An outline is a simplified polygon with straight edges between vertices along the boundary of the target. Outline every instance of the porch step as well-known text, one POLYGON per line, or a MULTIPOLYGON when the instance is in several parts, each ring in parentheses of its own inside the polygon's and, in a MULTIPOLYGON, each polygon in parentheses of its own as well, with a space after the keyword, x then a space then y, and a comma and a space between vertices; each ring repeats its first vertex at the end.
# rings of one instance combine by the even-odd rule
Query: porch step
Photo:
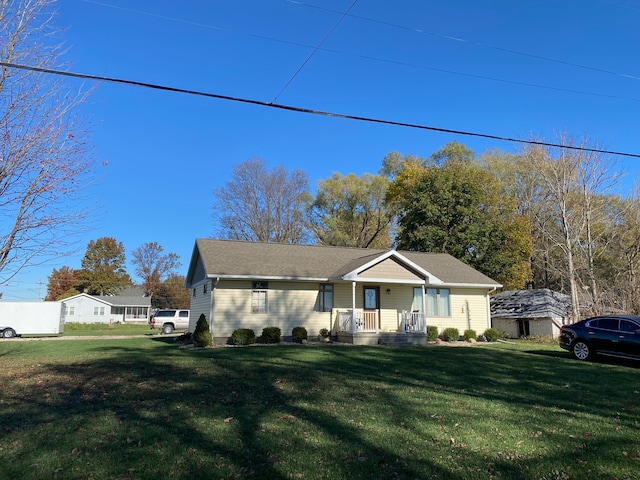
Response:
POLYGON ((378 336, 378 344, 385 345, 409 346, 416 345, 423 345, 423 346, 427 344, 427 336, 424 334, 416 334, 412 333, 408 334, 398 333, 379 333, 378 336))
POLYGON ((393 332, 367 333, 358 333, 354 334, 345 332, 338 332, 337 339, 338 342, 349 343, 356 345, 389 345, 408 346, 419 345, 423 346, 427 345, 427 335, 420 333, 397 333, 393 332))

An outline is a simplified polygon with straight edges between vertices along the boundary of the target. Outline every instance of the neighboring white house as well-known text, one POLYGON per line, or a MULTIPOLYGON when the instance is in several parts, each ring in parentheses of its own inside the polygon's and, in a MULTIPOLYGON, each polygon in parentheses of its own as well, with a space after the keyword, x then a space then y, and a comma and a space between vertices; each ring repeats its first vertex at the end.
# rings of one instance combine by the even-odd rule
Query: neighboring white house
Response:
POLYGON ((128 290, 117 296, 96 296, 83 293, 64 299, 66 307, 65 316, 65 322, 71 323, 148 323, 150 317, 151 303, 150 297, 142 296, 141 290, 133 288, 128 290))
POLYGON ((501 285, 462 262, 447 254, 352 248, 204 239, 196 239, 185 283, 191 291, 191 321, 189 330, 193 332, 199 316, 203 314, 209 323, 215 344, 227 343, 236 328, 252 328, 258 337, 265 327, 280 327, 283 338, 290 338, 292 329, 297 326, 305 327, 310 337, 317 337, 321 329, 327 328, 337 340, 359 344, 391 343, 393 338, 416 339, 413 343, 426 343, 426 326, 437 326, 439 331, 454 326, 461 334, 468 328, 481 335, 490 325, 489 294, 501 285))
POLYGON ((497 329, 508 334, 512 338, 528 337, 532 336, 539 337, 558 337, 561 326, 568 322, 571 310, 571 300, 569 295, 564 294, 547 289, 529 289, 525 290, 507 291, 494 295, 491 299, 491 310, 492 326, 497 329))

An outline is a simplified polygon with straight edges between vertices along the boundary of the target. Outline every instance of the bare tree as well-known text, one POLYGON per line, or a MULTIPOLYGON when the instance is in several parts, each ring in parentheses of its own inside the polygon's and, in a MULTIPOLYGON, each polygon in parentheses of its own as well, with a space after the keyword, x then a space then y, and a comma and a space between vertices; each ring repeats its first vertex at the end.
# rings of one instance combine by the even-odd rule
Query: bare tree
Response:
POLYGON ((536 225, 544 230, 539 233, 545 238, 545 244, 557 247, 561 250, 565 268, 564 277, 568 283, 572 304, 572 315, 574 320, 578 320, 580 313, 580 290, 589 291, 591 307, 597 314, 600 302, 598 284, 594 264, 596 257, 604 252, 613 227, 617 221, 606 208, 602 207, 606 194, 618 185, 619 173, 614 171, 615 162, 589 150, 594 148, 585 137, 577 143, 565 133, 559 137, 560 147, 546 148, 536 145, 529 147, 525 154, 533 169, 542 181, 544 194, 544 206, 537 211, 538 218, 536 225), (584 275, 579 275, 581 269, 584 275))
POLYGON ((135 274, 143 280, 142 285, 146 294, 152 298, 157 294, 161 287, 161 285, 166 279, 175 274, 175 270, 181 265, 177 254, 173 253, 163 254, 164 249, 156 242, 148 242, 132 251, 132 262, 135 267, 135 274))
POLYGON ((308 191, 308 176, 301 170, 295 170, 290 173, 281 165, 269 170, 264 160, 255 158, 240 163, 233 168, 232 179, 212 192, 215 198, 213 216, 218 222, 220 236, 231 239, 266 242, 301 243, 305 240, 304 214, 305 208, 310 198, 308 191))
POLYGON ((61 43, 52 42, 53 0, 0 0, 0 120, 0 284, 6 283, 23 268, 70 252, 80 230, 86 227, 89 202, 82 202, 82 191, 93 177, 93 162, 87 157, 85 139, 87 133, 73 112, 86 98, 86 92, 73 93, 61 83, 60 78, 38 72, 12 68, 5 64, 20 64, 45 68, 59 68, 61 43))

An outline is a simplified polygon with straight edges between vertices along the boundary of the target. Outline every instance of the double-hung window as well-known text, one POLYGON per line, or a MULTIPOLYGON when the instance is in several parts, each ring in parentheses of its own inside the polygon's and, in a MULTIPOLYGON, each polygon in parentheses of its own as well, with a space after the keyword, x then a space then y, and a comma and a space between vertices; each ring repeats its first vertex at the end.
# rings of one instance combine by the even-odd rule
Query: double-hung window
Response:
POLYGON ((333 307, 333 284, 320 284, 319 289, 319 312, 328 312, 332 311, 333 307))
POLYGON ((96 316, 103 316, 105 311, 105 306, 97 307, 98 306, 94 307, 93 315, 96 316))
POLYGON ((426 290, 427 294, 427 316, 432 317, 448 317, 451 315, 450 302, 450 293, 449 289, 439 289, 429 288, 426 290))
POLYGON ((252 313, 267 313, 267 302, 268 282, 253 282, 252 297, 252 313))

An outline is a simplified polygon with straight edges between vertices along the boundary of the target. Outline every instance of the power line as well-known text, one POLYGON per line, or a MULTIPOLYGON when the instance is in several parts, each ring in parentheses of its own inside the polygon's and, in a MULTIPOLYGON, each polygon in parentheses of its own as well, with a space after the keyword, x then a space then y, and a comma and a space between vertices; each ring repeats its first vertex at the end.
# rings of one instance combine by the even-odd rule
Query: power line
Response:
MULTIPOLYGON (((428 35, 474 46, 509 53, 515 55, 522 56, 559 64, 618 76, 635 80, 640 80, 638 76, 606 69, 562 60, 510 49, 503 47, 493 45, 485 44, 475 41, 422 29, 397 24, 367 17, 349 14, 350 17, 370 22, 405 30, 411 31, 416 33, 428 35)), ((313 8, 333 13, 341 13, 334 10, 296 0, 284 0, 289 3, 301 5, 309 8, 313 8)))
MULTIPOLYGON (((83 0, 84 2, 128 12, 213 30, 247 36, 252 38, 312 49, 312 53, 280 92, 276 96, 273 101, 275 103, 277 99, 317 51, 321 51, 373 61, 432 71, 454 75, 528 87, 564 92, 582 95, 640 102, 637 98, 608 94, 522 82, 432 67, 414 63, 403 62, 361 54, 347 52, 335 49, 321 48, 328 35, 319 46, 315 46, 252 33, 244 32, 226 28, 130 8, 118 6, 94 0, 83 0)), ((353 18, 385 25, 460 42, 483 48, 499 50, 513 54, 530 57, 542 60, 634 79, 640 79, 631 75, 573 63, 495 46, 488 45, 465 39, 423 30, 355 15, 347 15, 353 18)), ((342 14, 344 19, 350 9, 346 13, 293 0, 284 0, 290 3, 337 14, 342 14)))
POLYGON ((275 103, 277 99, 287 88, 298 75, 302 70, 305 66, 328 39, 338 26, 349 13, 353 8, 356 4, 358 0, 354 0, 350 7, 345 11, 337 22, 333 26, 317 46, 313 50, 310 54, 284 86, 280 91, 274 98, 273 102, 275 103))
POLYGON ((12 63, 8 62, 0 62, 0 66, 77 78, 121 84, 177 93, 181 93, 260 106, 294 112, 358 121, 446 133, 458 135, 469 136, 516 143, 542 146, 629 157, 640 158, 640 154, 630 153, 560 144, 533 140, 525 140, 511 137, 452 129, 424 125, 397 121, 332 112, 262 101, 258 100, 187 89, 131 80, 58 70, 12 63))

